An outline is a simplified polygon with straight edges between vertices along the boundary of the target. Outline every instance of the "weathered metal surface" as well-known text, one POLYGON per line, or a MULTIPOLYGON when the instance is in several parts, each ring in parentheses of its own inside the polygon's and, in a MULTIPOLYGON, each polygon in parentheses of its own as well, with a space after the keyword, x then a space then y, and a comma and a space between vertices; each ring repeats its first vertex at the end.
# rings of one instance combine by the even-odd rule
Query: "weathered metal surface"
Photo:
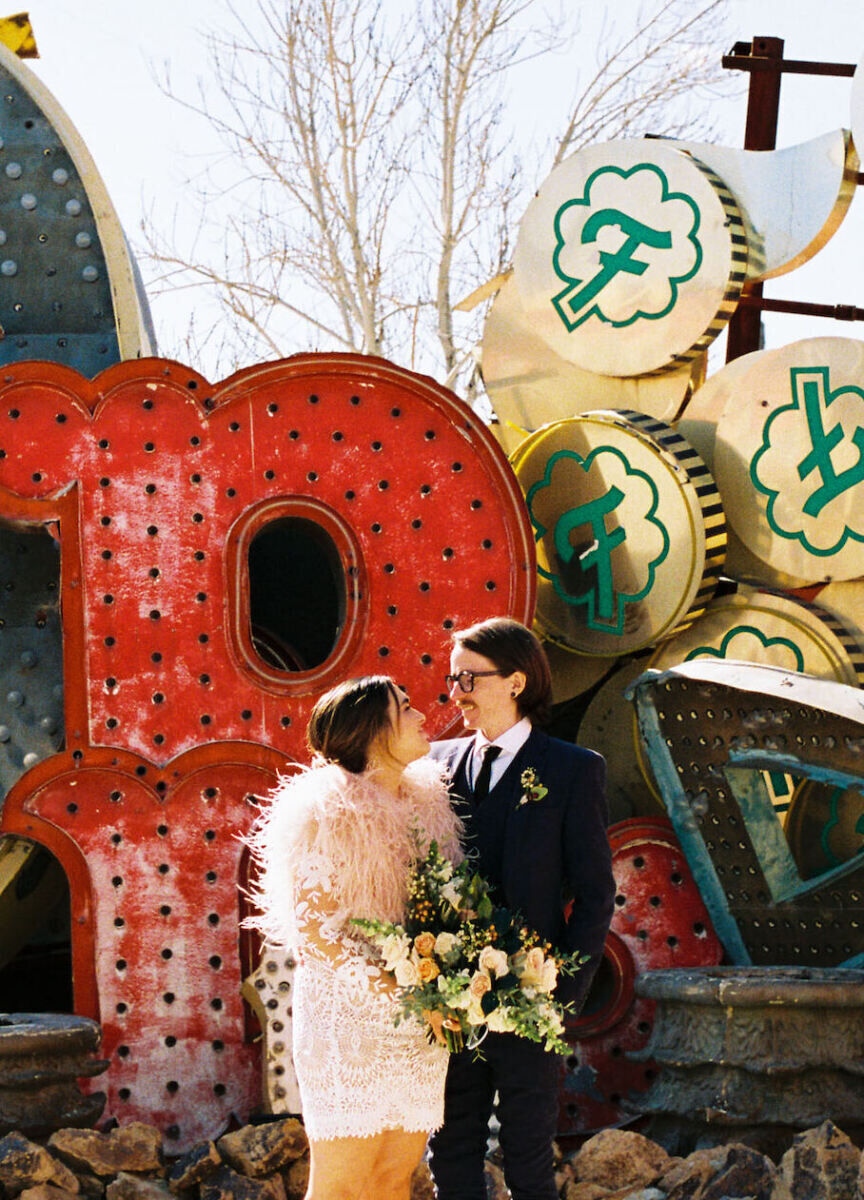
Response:
POLYGON ((524 493, 538 544, 538 625, 548 638, 585 653, 611 657, 638 650, 668 636, 700 614, 716 588, 725 553, 725 523, 722 505, 712 477, 694 450, 664 422, 631 411, 590 413, 546 426, 527 438, 512 456, 514 470, 524 493))
POLYGON ((634 993, 634 982, 638 973, 662 968, 719 963, 723 951, 667 818, 627 819, 609 827, 609 835, 616 888, 615 908, 603 960, 582 1015, 567 1028, 572 1051, 566 1062, 559 1107, 559 1133, 564 1134, 593 1130, 628 1119, 624 1098, 649 1087, 656 1071, 649 1060, 635 1061, 632 1053, 646 1047, 654 1021, 654 1001, 634 993))
MULTIPOLYGON (((448 629, 492 608, 530 619, 534 588, 533 547, 521 496, 501 450, 474 415, 443 388, 377 359, 310 355, 242 372, 217 391, 188 369, 156 360, 116 367, 89 389, 75 375, 30 364, 9 368, 0 398, 0 485, 34 502, 33 515, 51 521, 59 504, 69 505, 79 528, 61 519, 65 599, 82 605, 82 629, 64 629, 74 688, 86 672, 87 702, 66 725, 68 743, 120 744, 161 762, 218 734, 271 744, 284 753, 304 752, 305 717, 319 692, 346 675, 386 669, 411 682, 413 697, 428 713, 435 734, 453 720, 443 685, 448 629), (258 534, 285 519, 311 523, 335 546, 344 578, 344 617, 332 632, 333 647, 325 662, 299 672, 272 666, 256 648, 250 628, 250 545, 258 534), (74 498, 63 491, 76 480, 74 498)), ((285 577, 285 603, 304 579, 285 577)))
POLYGON ((763 148, 749 150, 676 140, 672 144, 708 165, 732 191, 747 223, 749 244, 748 279, 766 279, 784 275, 809 261, 824 247, 842 223, 854 195, 859 158, 848 130, 836 129, 804 143, 768 151, 763 148))
POLYGON ((583 655, 550 641, 544 641, 543 646, 551 670, 553 704, 557 705, 565 703, 585 694, 601 680, 606 673, 613 669, 617 659, 583 655))
POLYGON ((147 301, 115 211, 83 141, 53 96, 12 51, 0 44, 0 79, 5 100, 0 111, 0 304, 4 336, 0 341, 0 364, 34 358, 67 364, 90 376, 122 359, 154 353, 155 344, 147 301))
POLYGON ((263 1035, 263 1108, 271 1113, 299 1114, 302 1110, 299 1086, 293 1063, 292 1042, 293 1032, 293 989, 295 962, 290 954, 265 947, 255 970, 245 981, 243 992, 258 1019, 263 1035))
POLYGON ((827 784, 806 780, 794 786, 784 822, 785 835, 802 879, 810 879, 851 860, 864 849, 864 795, 855 787, 833 787, 827 784))
POLYGON ((25 771, 60 748, 64 739, 62 647, 60 607, 60 546, 47 529, 18 529, 0 525, 0 706, 0 794, 5 794, 25 771))
POLYGON ((93 1125, 102 1112, 106 1096, 98 1092, 83 1097, 78 1085, 79 1079, 89 1079, 104 1072, 109 1062, 92 1057, 100 1047, 100 1031, 97 1022, 80 1017, 54 1014, 5 1014, 0 1014, 0 1135, 16 1130, 30 1137, 43 1137, 60 1128, 93 1125))
POLYGON ((525 433, 537 429, 545 423, 599 408, 637 410, 665 420, 673 420, 685 400, 692 376, 692 366, 688 363, 662 374, 625 377, 599 374, 578 366, 557 354, 539 335, 523 309, 515 281, 511 278, 505 281, 491 307, 484 326, 481 363, 484 386, 499 420, 525 433))
POLYGON ((652 1036, 644 1051, 633 1057, 650 1057, 660 1070, 648 1093, 631 1099, 630 1111, 685 1118, 690 1122, 731 1127, 785 1126, 808 1129, 828 1118, 842 1125, 849 1121, 859 1125, 864 1101, 864 971, 817 968, 721 967, 651 972, 636 980, 637 993, 657 1004, 652 1036))
POLYGON ((664 812, 655 787, 646 778, 632 706, 625 696, 627 689, 647 668, 645 656, 628 660, 613 673, 594 694, 579 724, 578 742, 603 754, 607 765, 606 797, 611 821, 615 822, 641 816, 659 816, 664 812))
POLYGON ((766 780, 773 772, 843 788, 864 787, 864 698, 858 689, 769 667, 701 658, 661 673, 649 672, 633 685, 640 731, 668 812, 713 921, 732 963, 743 964, 850 966, 864 960, 864 865, 858 857, 811 880, 802 879, 773 806, 766 780))
POLYGON ((249 966, 245 935, 238 938, 238 889, 247 874, 241 838, 256 815, 249 798, 268 790, 287 761, 305 755, 305 720, 317 696, 342 678, 381 671, 396 675, 427 715, 429 733, 441 735, 453 721, 444 687, 450 629, 497 611, 530 621, 535 579, 533 544, 521 495, 501 449, 469 409, 438 385, 379 360, 345 355, 306 356, 241 372, 218 389, 179 364, 153 360, 118 365, 91 383, 60 365, 18 364, 0 377, 0 519, 53 529, 60 543, 66 748, 32 767, 9 789, 0 828, 43 845, 57 858, 69 881, 76 1011, 100 1020, 109 1058, 107 1116, 155 1122, 178 1150, 248 1115, 260 1095, 259 1048, 240 990, 249 966))
POLYGON ((521 225, 514 257, 514 277, 528 322, 556 354, 588 370, 610 375, 634 376, 691 362, 717 335, 732 315, 746 272, 748 249, 742 218, 734 197, 720 178, 703 163, 662 141, 633 139, 585 147, 555 168, 527 209, 521 225))

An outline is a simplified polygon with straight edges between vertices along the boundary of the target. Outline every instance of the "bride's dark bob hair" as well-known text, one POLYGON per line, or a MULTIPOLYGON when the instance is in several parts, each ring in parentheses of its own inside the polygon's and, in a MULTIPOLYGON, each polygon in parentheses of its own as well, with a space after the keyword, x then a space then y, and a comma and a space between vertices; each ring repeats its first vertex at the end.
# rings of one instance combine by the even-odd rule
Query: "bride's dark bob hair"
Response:
POLYGON ((393 680, 389 676, 375 675, 344 681, 333 688, 318 700, 312 711, 307 728, 307 743, 311 751, 355 774, 359 774, 366 769, 371 748, 382 733, 390 728, 389 705, 391 697, 398 701, 398 694, 393 680))

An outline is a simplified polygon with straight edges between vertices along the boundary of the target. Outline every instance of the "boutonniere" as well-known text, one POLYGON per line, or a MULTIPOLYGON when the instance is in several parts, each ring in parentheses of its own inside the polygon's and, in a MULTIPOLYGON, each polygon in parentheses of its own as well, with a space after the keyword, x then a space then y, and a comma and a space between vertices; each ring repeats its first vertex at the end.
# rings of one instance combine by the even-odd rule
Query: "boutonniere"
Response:
POLYGON ((529 768, 522 772, 520 781, 524 791, 519 801, 519 806, 540 801, 548 794, 548 790, 538 778, 533 768, 529 768))

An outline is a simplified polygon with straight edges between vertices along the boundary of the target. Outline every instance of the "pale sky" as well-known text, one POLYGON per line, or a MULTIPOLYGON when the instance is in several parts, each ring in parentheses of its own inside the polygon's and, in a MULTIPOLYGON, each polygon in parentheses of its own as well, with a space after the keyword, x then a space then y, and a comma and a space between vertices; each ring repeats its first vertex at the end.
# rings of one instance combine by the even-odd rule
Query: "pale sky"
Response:
MULTIPOLYGON (((130 241, 136 243, 142 211, 149 206, 166 225, 183 206, 182 181, 208 149, 208 131, 159 92, 153 72, 167 61, 179 89, 191 91, 207 71, 199 31, 219 16, 220 0, 67 0, 33 0, 28 6, 42 58, 27 62, 59 100, 85 140, 108 189, 130 241)), ((727 45, 765 35, 784 37, 786 57, 856 63, 864 57, 864 2, 855 0, 730 0, 727 45)), ((766 285, 766 295, 864 306, 864 198, 859 193, 841 230, 811 264, 766 285)), ((786 75, 782 87, 778 146, 788 146, 850 123, 849 104, 851 81, 786 75)), ((864 338, 864 325, 787 317, 768 317, 768 343, 772 346, 818 334, 864 338)), ((553 103, 557 87, 565 88, 574 64, 543 62, 543 86, 535 88, 525 103, 553 103)), ((740 146, 743 138, 745 98, 719 101, 717 111, 727 145, 740 146)), ((607 6, 621 29, 636 9, 635 0, 615 0, 607 6)), ((167 301, 154 305, 156 322, 171 320, 167 301)), ((597 4, 585 4, 586 20, 596 19, 597 4)))

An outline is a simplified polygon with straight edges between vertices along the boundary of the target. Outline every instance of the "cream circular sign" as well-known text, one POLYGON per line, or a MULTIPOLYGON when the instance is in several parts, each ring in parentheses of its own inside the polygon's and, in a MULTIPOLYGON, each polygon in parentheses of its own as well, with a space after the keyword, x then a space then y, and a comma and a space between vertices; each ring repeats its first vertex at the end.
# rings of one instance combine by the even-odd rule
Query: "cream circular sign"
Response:
POLYGON ((740 380, 718 423, 714 451, 715 476, 733 529, 750 552, 776 570, 810 583, 864 576, 864 342, 845 338, 813 338, 761 354, 740 380))
POLYGON ((718 176, 693 156, 659 141, 635 139, 587 147, 560 164, 547 179, 523 218, 514 259, 514 277, 528 321, 549 346, 563 358, 597 374, 631 376, 682 365, 707 346, 733 313, 747 269, 747 239, 737 202, 718 176))

